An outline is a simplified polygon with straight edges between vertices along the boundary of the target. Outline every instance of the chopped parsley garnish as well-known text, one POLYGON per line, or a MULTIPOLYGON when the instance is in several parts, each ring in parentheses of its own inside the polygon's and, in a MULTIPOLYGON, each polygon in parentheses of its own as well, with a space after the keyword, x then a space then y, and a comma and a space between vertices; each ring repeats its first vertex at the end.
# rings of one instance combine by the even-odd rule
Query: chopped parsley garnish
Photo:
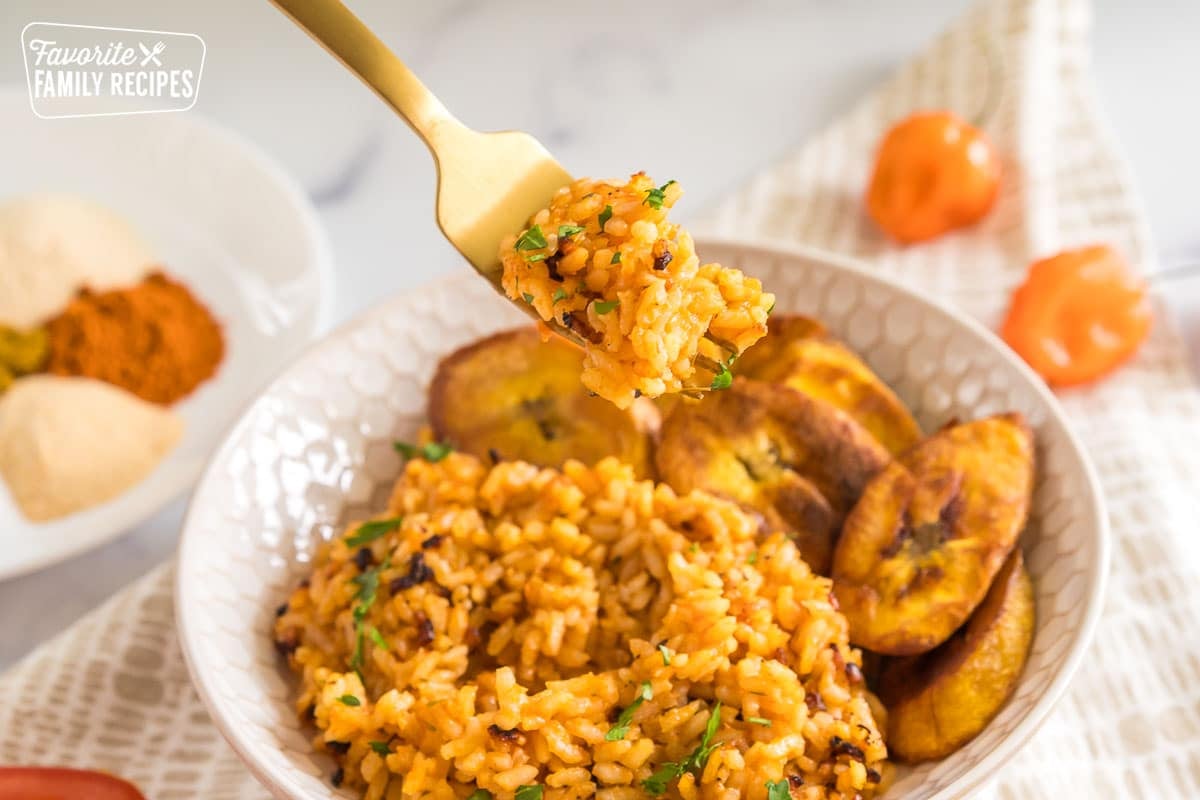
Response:
POLYGON ((720 744, 711 742, 720 724, 721 701, 717 701, 713 707, 703 735, 695 750, 681 762, 666 762, 647 779, 642 782, 643 787, 651 796, 659 796, 665 792, 669 783, 683 775, 685 772, 702 770, 711 754, 720 744))
POLYGON ((556 291, 552 298, 554 303, 556 303, 562 300, 567 299, 568 295, 564 289, 560 287, 556 291))
POLYGON ((584 227, 576 225, 560 225, 558 229, 558 237, 561 239, 570 237, 584 231, 584 227))
POLYGON ((534 295, 527 293, 523 293, 522 296, 524 300, 527 304, 532 304, 534 300, 534 295))
POLYGON ((373 568, 351 579, 359 588, 354 597, 356 604, 354 608, 354 614, 356 618, 364 617, 376 598, 379 580, 379 568, 373 568))
POLYGON ((653 696, 651 684, 647 682, 642 682, 633 702, 621 712, 615 725, 605 734, 605 740, 610 742, 622 740, 628 732, 634 713, 646 700, 650 700, 653 696))
POLYGON ((657 648, 661 653, 664 666, 670 666, 671 662, 671 651, 667 648, 665 644, 659 644, 657 648))
POLYGON ((423 447, 422 452, 424 459, 432 463, 438 462, 442 460, 453 451, 452 447, 447 443, 430 442, 423 447))
POLYGON ((492 800, 493 796, 491 792, 485 789, 480 788, 475 790, 472 794, 468 796, 467 800, 492 800))
POLYGON ((390 754, 390 750, 386 742, 378 741, 371 741, 369 744, 373 751, 382 756, 386 756, 390 754))
POLYGON ((442 460, 453 451, 453 447, 445 443, 431 442, 419 447, 405 442, 395 441, 393 445, 394 449, 408 459, 421 458, 432 463, 436 463, 442 460))
POLYGON ((602 315, 606 314, 612 311, 620 305, 620 299, 615 299, 609 301, 595 302, 593 306, 597 314, 602 315))
POLYGON ((613 210, 611 205, 606 205, 600 213, 598 217, 599 227, 602 232, 607 222, 613 215, 613 210))
POLYGON ((748 556, 747 561, 747 565, 756 565, 759 556, 758 551, 752 551, 752 553, 748 556))
POLYGON ((387 642, 374 626, 368 626, 367 631, 372 641, 376 646, 385 651, 389 649, 387 642))
POLYGON ((750 717, 746 717, 746 721, 749 723, 766 727, 772 727, 772 721, 762 717, 752 716, 750 717))
POLYGON ((622 258, 622 254, 619 250, 614 252, 612 257, 610 260, 610 264, 617 264, 621 263, 622 258))
POLYGON ((673 762, 666 762, 653 773, 650 778, 643 780, 642 785, 646 792, 652 796, 659 796, 665 793, 669 783, 682 775, 684 770, 680 764, 673 762))
POLYGON ((537 250, 547 247, 547 241, 543 232, 539 225, 534 225, 520 236, 517 240, 515 246, 516 250, 537 250))
POLYGON ((547 258, 547 254, 543 253, 536 253, 525 256, 525 260, 530 263, 534 263, 543 261, 547 258))
POLYGON ((375 601, 378 590, 380 571, 389 568, 391 564, 389 556, 381 565, 371 568, 351 579, 351 582, 359 587, 353 599, 352 613, 354 621, 356 638, 355 647, 350 660, 350 668, 358 672, 363 664, 363 647, 367 626, 364 621, 371 607, 375 601))
POLYGON ((346 706, 357 707, 361 705, 359 698, 351 694, 345 694, 337 698, 339 702, 346 706))
POLYGON ((776 302, 773 302, 767 311, 768 315, 772 313, 776 305, 776 302))
POLYGON ((655 209, 662 209, 665 199, 665 190, 676 181, 671 180, 659 187, 649 189, 646 193, 646 197, 643 202, 644 205, 648 205, 655 209))
POLYGON ((719 747, 720 743, 710 743, 720 725, 721 719, 721 703, 718 699, 713 708, 706 724, 705 731, 697 748, 685 761, 685 768, 690 769, 702 769, 713 751, 719 747))
POLYGON ((790 783, 786 778, 775 782, 767 781, 765 785, 768 791, 767 800, 789 800, 791 796, 790 789, 790 783))
POLYGON ((692 542, 689 548, 689 552, 694 554, 698 552, 699 548, 698 543, 692 542))
POLYGON ((721 364, 721 370, 713 378, 710 387, 713 390, 724 390, 729 388, 732 384, 733 376, 727 365, 721 364))
POLYGON ((364 523, 357 528, 354 534, 346 538, 345 543, 349 548, 361 547, 395 530, 401 525, 403 518, 398 517, 390 519, 369 521, 364 523))
POLYGON ((523 785, 517 788, 514 795, 515 800, 541 800, 543 793, 543 786, 534 784, 536 785, 523 785))

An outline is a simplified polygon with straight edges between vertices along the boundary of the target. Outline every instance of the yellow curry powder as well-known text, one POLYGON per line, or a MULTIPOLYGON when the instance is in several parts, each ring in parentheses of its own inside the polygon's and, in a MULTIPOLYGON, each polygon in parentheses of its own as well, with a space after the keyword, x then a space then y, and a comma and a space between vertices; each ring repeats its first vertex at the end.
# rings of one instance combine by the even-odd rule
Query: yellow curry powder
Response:
POLYGON ((5 391, 16 377, 33 373, 39 371, 46 360, 48 352, 48 339, 46 331, 41 328, 22 330, 0 324, 0 392, 5 391))

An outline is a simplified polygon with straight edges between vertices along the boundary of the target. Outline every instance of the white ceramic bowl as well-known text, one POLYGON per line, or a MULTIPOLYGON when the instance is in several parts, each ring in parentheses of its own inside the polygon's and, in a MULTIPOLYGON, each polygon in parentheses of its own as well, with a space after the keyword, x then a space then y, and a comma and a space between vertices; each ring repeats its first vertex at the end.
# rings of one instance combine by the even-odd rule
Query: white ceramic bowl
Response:
POLYGON ((167 272, 183 280, 213 311, 225 332, 226 356, 216 375, 173 408, 186 424, 182 440, 144 480, 109 501, 59 519, 37 524, 24 517, 0 481, 0 579, 52 564, 114 538, 162 508, 193 484, 226 430, 269 377, 288 361, 327 320, 332 292, 330 249, 317 215, 300 187, 257 147, 192 112, 49 120, 34 118, 24 86, 0 91, 0 128, 5 146, 0 149, 0 199, 45 191, 80 194, 118 212, 143 235, 167 272))
MULTIPOLYGON (((314 754, 292 707, 293 683, 271 644, 272 612, 303 574, 316 544, 336 532, 342 519, 381 508, 400 465, 390 442, 411 436, 423 419, 426 386, 440 356, 483 334, 526 321, 474 275, 462 275, 396 297, 334 333, 295 362, 243 416, 216 455, 197 490, 184 526, 178 568, 177 609, 180 637, 192 676, 217 725, 256 776, 279 798, 310 799, 354 796, 330 787, 331 762, 314 754)), ((778 295, 778 310, 812 313, 856 349, 898 392, 929 431, 953 417, 970 418, 1005 410, 1023 411, 1037 434, 1039 463, 1031 522, 1022 542, 1037 587, 1038 625, 1029 661, 1014 696, 982 734, 951 757, 904 773, 887 795, 910 800, 960 798, 979 788, 1028 740, 1063 691, 1082 658, 1099 615, 1109 555, 1109 534, 1097 478, 1052 395, 1024 364, 980 325, 829 254, 701 241, 700 253, 758 276, 778 295)))

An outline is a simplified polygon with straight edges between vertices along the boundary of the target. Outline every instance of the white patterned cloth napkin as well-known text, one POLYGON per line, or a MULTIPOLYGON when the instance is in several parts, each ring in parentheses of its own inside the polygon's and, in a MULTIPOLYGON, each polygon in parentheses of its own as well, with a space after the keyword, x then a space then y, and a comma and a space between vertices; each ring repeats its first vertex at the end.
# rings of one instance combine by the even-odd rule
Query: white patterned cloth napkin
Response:
MULTIPOLYGON (((1144 271, 1155 267, 1150 238, 1134 185, 1098 113, 1088 74, 1089 8, 1084 0, 991 0, 973 10, 918 58, 809 144, 715 209, 696 230, 758 239, 799 241, 858 257, 891 276, 950 301, 994 326, 1030 260, 1073 245, 1110 242, 1144 271), (986 105, 991 108, 984 126, 1004 156, 1007 169, 998 208, 978 227, 922 246, 899 248, 889 244, 864 217, 863 188, 876 144, 888 126, 915 109, 949 108, 969 117, 986 105)), ((1200 481, 1200 405, 1184 347, 1160 303, 1159 324, 1135 363, 1093 388, 1064 393, 1061 399, 1099 469, 1110 509, 1116 546, 1107 602, 1094 647, 1067 694, 1032 741, 1000 775, 994 792, 1004 800, 1092 797, 1151 798, 1200 797, 1200 549, 1193 530, 1198 517, 1194 488, 1200 481)), ((0 764, 66 764, 111 770, 136 782, 150 799, 240 800, 267 797, 216 731, 192 688, 176 641, 171 596, 173 569, 167 565, 149 574, 0 677, 0 764)))

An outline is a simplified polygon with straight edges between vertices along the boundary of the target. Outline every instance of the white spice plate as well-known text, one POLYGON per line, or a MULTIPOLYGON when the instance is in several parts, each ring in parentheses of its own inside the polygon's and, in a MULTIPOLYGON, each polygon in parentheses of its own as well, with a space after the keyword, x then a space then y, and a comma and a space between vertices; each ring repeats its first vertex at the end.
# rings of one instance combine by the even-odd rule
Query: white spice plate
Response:
POLYGON ((213 312, 224 328, 227 354, 217 374, 172 409, 184 419, 185 431, 180 443, 145 480, 104 504, 43 524, 25 519, 0 480, 0 579, 39 569, 111 540, 154 513, 190 487, 227 428, 267 380, 327 323, 332 297, 331 249, 315 212, 297 184, 261 150, 192 112, 70 119, 37 119, 23 86, 0 90, 0 127, 5 145, 0 151, 0 199, 35 192, 70 192, 90 198, 126 217, 148 241, 166 272, 184 282, 213 312))

